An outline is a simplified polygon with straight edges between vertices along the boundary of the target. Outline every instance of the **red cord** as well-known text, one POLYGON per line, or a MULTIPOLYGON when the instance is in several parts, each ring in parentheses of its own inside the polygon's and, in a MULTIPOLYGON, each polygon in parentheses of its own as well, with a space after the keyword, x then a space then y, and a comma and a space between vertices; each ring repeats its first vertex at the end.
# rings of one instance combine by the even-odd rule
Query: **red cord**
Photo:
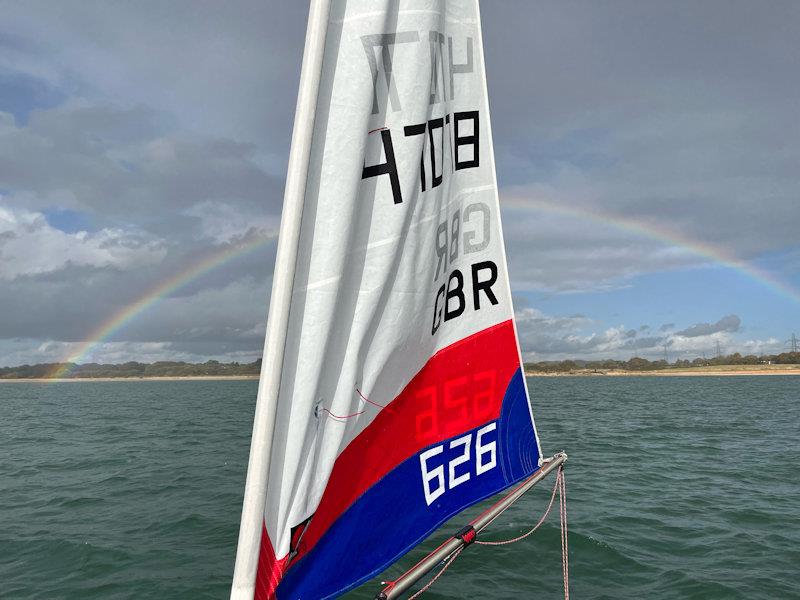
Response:
POLYGON ((349 415, 340 416, 333 413, 328 409, 324 407, 321 407, 321 410, 325 412, 335 419, 340 420, 346 420, 355 417, 364 413, 363 410, 359 412, 353 413, 349 415))
POLYGON ((357 388, 356 387, 356 391, 362 399, 372 405, 382 409, 387 407, 384 405, 382 405, 370 400, 357 388))

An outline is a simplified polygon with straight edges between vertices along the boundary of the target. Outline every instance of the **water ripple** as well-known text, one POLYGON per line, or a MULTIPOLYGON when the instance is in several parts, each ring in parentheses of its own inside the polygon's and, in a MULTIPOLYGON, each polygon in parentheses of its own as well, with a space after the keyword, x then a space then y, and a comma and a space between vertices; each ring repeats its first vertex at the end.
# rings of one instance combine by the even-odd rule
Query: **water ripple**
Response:
MULTIPOLYGON (((722 378, 540 378, 528 380, 544 450, 567 449, 572 593, 579 598, 800 598, 800 448, 796 439, 800 417, 800 379, 785 377, 737 378, 734 383, 722 378)), ((227 597, 235 549, 256 388, 255 381, 228 382, 135 382, 0 385, 0 597, 85 599, 216 598, 227 597)), ((560 597, 560 546, 557 520, 552 517, 535 535, 516 545, 496 548, 470 547, 425 597, 433 599, 480 598, 560 597)), ((546 484, 513 506, 487 537, 499 539, 523 531, 538 518, 550 497, 546 484)), ((442 533, 412 552, 381 577, 393 578, 441 540, 442 533)), ((378 577, 348 597, 371 598, 380 586, 378 577)), ((447 533, 481 509, 475 507, 443 528, 447 533)))

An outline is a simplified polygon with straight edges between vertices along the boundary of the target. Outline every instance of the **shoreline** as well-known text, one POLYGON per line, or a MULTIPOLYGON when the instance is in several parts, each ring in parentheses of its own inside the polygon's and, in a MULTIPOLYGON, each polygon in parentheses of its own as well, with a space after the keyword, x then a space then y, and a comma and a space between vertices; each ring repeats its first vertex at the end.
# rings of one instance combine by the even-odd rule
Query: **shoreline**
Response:
POLYGON ((148 377, 101 377, 93 378, 89 377, 85 378, 0 378, 0 383, 63 383, 86 382, 112 382, 123 381, 127 382, 138 381, 223 381, 232 380, 236 381, 253 380, 259 380, 259 375, 232 375, 228 376, 220 375, 215 375, 211 376, 178 376, 148 377))
POLYGON ((606 371, 584 370, 575 370, 567 372, 555 372, 525 371, 525 377, 601 377, 605 376, 634 377, 652 376, 661 377, 686 377, 697 376, 701 377, 716 376, 734 377, 739 376, 761 376, 800 375, 800 365, 787 365, 783 368, 768 369, 764 368, 743 368, 739 369, 730 367, 715 369, 704 368, 690 369, 672 369, 645 371, 610 370, 606 371))
MULTIPOLYGON (((579 369, 567 372, 524 371, 525 377, 620 377, 686 377, 697 376, 701 377, 716 376, 732 377, 743 376, 761 376, 800 375, 800 365, 786 365, 779 368, 734 368, 728 367, 718 368, 676 369, 645 371, 610 370, 606 371, 579 369)), ((0 383, 67 383, 90 382, 106 382, 167 381, 171 382, 186 381, 258 381, 258 375, 210 375, 206 376, 120 377, 76 378, 0 378, 0 383)))

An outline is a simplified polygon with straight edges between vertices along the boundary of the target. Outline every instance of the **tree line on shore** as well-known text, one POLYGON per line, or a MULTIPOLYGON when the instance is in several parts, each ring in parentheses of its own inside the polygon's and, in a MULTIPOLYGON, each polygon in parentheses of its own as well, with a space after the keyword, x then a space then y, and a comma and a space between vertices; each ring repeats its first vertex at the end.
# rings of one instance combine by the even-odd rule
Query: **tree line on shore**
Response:
POLYGON ((85 364, 65 363, 57 363, 26 365, 0 368, 0 379, 45 379, 57 376, 65 378, 134 378, 212 376, 226 376, 259 375, 261 366, 261 358, 251 363, 224 363, 214 360, 210 360, 204 363, 191 363, 176 361, 160 361, 152 363, 142 363, 133 361, 120 364, 109 364, 89 363, 85 364))
POLYGON ((747 355, 743 356, 739 353, 711 358, 679 359, 671 363, 663 359, 652 361, 639 357, 634 357, 626 361, 609 359, 595 361, 577 360, 529 362, 524 364, 526 371, 547 372, 568 372, 576 370, 586 370, 607 371, 614 370, 637 371, 651 371, 678 368, 682 369, 695 367, 718 366, 751 365, 756 366, 774 364, 800 364, 800 352, 785 352, 774 355, 747 355))
MULTIPOLYGON (((201 364, 176 361, 160 361, 152 363, 130 362, 119 364, 100 364, 50 363, 0 368, 0 379, 45 379, 57 376, 70 379, 93 378, 139 378, 162 377, 235 376, 259 375, 261 367, 261 358, 251 363, 230 362, 226 364, 212 359, 201 364)), ((774 355, 742 355, 738 353, 710 358, 697 358, 693 360, 679 359, 670 363, 663 359, 652 361, 639 357, 634 357, 626 361, 610 359, 591 361, 576 359, 572 360, 531 362, 525 363, 525 371, 546 372, 568 372, 578 370, 608 371, 613 370, 644 371, 711 366, 786 364, 800 364, 800 352, 787 352, 774 355)))

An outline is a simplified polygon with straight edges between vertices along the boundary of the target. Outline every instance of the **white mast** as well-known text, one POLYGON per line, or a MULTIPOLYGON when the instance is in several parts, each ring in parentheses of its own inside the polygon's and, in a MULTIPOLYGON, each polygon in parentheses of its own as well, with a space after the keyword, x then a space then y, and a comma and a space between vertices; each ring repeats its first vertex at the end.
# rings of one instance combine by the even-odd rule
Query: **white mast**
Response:
POLYGON ((285 190, 284 199, 267 325, 264 350, 253 429, 237 551, 230 599, 249 599, 253 598, 263 523, 268 472, 288 323, 309 162, 331 0, 311 0, 285 190))

